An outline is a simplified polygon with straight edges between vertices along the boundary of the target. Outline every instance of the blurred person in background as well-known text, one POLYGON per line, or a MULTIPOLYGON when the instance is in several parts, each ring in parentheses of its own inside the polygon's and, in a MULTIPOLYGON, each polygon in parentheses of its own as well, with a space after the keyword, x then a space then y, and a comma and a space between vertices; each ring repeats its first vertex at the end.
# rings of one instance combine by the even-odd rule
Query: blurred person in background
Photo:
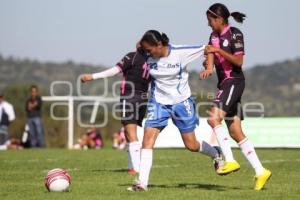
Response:
POLYGON ((40 97, 38 92, 38 88, 35 84, 30 87, 30 95, 26 102, 26 109, 28 121, 30 137, 31 147, 36 148, 46 147, 45 146, 44 137, 44 132, 41 119, 42 101, 41 97, 40 97))
POLYGON ((8 128, 10 124, 15 118, 15 114, 14 109, 12 105, 6 101, 5 102, 4 93, 2 92, 0 92, 0 146, 6 146, 6 144, 8 141, 8 128))
POLYGON ((78 144, 74 145, 74 148, 77 149, 101 149, 103 146, 104 145, 103 140, 101 134, 96 128, 97 127, 91 127, 93 128, 88 129, 86 133, 78 140, 78 144))
MULTIPOLYGON (((126 145, 127 141, 126 143, 125 130, 123 126, 119 131, 113 134, 113 148, 121 150, 125 149, 126 145)), ((129 172, 130 174, 130 171, 129 172)))

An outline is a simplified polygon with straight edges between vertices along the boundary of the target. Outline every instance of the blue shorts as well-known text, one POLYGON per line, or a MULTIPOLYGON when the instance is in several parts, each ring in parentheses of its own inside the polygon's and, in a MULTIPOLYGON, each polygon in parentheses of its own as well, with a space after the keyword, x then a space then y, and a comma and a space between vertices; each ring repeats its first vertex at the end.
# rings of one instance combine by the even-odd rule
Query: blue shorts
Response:
POLYGON ((192 97, 191 97, 186 100, 177 104, 171 105, 164 105, 157 102, 156 102, 154 98, 150 99, 149 103, 148 104, 148 113, 145 124, 145 127, 162 128, 166 127, 168 124, 168 120, 171 116, 173 122, 179 130, 181 134, 191 132, 193 132, 198 124, 199 124, 199 120, 196 112, 195 103, 192 97))

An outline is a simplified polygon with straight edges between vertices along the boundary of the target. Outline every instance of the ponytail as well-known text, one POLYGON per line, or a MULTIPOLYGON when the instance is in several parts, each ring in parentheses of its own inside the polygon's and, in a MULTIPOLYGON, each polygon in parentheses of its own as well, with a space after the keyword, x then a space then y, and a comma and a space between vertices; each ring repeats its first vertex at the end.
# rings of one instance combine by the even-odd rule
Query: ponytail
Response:
POLYGON ((206 13, 208 15, 212 16, 214 18, 220 17, 223 18, 224 21, 227 25, 228 23, 228 19, 231 15, 234 19, 234 20, 238 22, 239 23, 243 23, 243 22, 245 19, 246 15, 242 13, 238 12, 234 12, 230 13, 227 7, 223 4, 219 3, 216 3, 209 7, 209 8, 206 13))
POLYGON ((161 41, 163 45, 163 46, 167 46, 169 43, 169 39, 167 35, 165 33, 161 32, 161 41))
POLYGON ((243 23, 243 22, 245 19, 246 15, 242 13, 238 12, 233 12, 230 14, 234 19, 235 21, 239 23, 243 23))

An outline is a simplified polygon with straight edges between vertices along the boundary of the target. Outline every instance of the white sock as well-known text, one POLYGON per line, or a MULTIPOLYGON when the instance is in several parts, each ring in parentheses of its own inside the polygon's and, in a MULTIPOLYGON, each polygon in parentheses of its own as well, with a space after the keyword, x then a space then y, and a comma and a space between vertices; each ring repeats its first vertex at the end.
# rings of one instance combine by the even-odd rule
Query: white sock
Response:
POLYGON ((234 161, 233 155, 229 141, 229 137, 227 135, 223 126, 221 125, 219 125, 214 128, 213 129, 216 135, 217 140, 220 147, 225 158, 225 161, 229 162, 234 161))
POLYGON ((238 144, 242 152, 251 165, 254 169, 257 176, 261 175, 262 174, 264 169, 255 151, 253 144, 246 138, 245 139, 239 142, 238 144))
POLYGON ((140 169, 139 178, 139 182, 143 187, 147 187, 148 185, 149 178, 150 174, 150 172, 152 165, 153 149, 141 149, 141 156, 140 169))
POLYGON ((133 169, 132 168, 137 172, 139 172, 140 162, 141 145, 138 141, 136 141, 128 144, 128 165, 129 169, 133 169))
POLYGON ((128 158, 128 169, 133 169, 133 166, 131 154, 129 148, 130 150, 129 144, 128 142, 127 146, 128 158))

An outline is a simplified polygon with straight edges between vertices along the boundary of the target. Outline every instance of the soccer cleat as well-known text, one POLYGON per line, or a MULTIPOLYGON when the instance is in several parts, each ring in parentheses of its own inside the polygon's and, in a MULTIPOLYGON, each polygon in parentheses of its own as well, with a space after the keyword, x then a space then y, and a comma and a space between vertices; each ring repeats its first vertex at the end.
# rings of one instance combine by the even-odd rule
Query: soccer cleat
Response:
POLYGON ((217 170, 221 168, 224 164, 224 161, 222 157, 222 152, 220 148, 218 147, 214 147, 218 152, 218 154, 213 160, 214 167, 216 172, 217 172, 217 170))
POLYGON ((223 166, 218 169, 217 170, 217 174, 220 175, 226 175, 231 173, 234 172, 238 171, 240 168, 240 166, 238 162, 236 161, 233 161, 229 162, 225 162, 224 166, 223 166))
POLYGON ((128 173, 132 175, 134 175, 138 174, 137 170, 136 172, 133 168, 129 169, 128 168, 128 173))
POLYGON ((271 178, 272 174, 270 170, 264 169, 263 173, 261 173, 263 174, 259 176, 255 176, 255 188, 253 188, 257 191, 262 190, 260 189, 264 189, 263 188, 269 179, 271 178))
POLYGON ((143 192, 148 191, 147 187, 145 187, 140 184, 135 184, 127 188, 127 191, 136 192, 143 192))

